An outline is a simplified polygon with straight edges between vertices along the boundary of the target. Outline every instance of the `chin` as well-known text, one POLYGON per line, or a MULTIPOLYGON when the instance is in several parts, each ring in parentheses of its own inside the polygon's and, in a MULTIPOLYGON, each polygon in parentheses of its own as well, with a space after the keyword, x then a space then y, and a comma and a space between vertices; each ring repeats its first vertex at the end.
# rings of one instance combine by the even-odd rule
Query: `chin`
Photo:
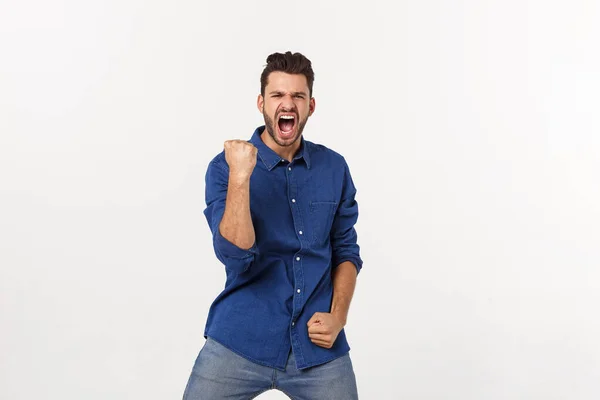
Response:
POLYGON ((291 145, 295 143, 299 137, 299 135, 296 130, 295 130, 289 134, 282 134, 276 127, 276 135, 277 139, 276 142, 281 146, 287 146, 291 145))

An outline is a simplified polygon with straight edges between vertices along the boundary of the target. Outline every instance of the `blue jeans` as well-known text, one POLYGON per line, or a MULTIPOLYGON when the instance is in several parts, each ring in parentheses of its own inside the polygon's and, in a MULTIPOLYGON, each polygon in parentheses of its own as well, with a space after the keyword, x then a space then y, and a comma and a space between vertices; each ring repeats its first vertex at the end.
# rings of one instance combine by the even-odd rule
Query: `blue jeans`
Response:
POLYGON ((241 400, 253 399, 263 392, 273 389, 280 390, 293 400, 358 400, 356 380, 349 354, 321 365, 302 370, 296 368, 293 352, 291 352, 284 372, 254 363, 240 356, 209 337, 202 348, 196 360, 183 395, 183 400, 218 400, 222 399, 241 400))

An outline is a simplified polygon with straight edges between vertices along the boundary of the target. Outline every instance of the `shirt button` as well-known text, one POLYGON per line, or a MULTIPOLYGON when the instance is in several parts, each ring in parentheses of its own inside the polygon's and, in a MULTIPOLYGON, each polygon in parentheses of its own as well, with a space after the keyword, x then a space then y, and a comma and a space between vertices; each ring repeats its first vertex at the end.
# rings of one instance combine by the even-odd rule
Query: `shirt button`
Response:
POLYGON ((299 231, 299 234, 302 235, 304 233, 301 231, 299 231))
POLYGON ((296 325, 295 324, 295 322, 292 322, 292 326, 296 325))
POLYGON ((299 289, 297 289, 297 293, 300 293, 302 291, 299 289))
POLYGON ((291 171, 291 167, 288 167, 288 170, 291 171))
POLYGON ((295 203, 297 201, 294 199, 292 199, 292 202, 295 203))
POLYGON ((296 260, 299 261, 300 261, 300 257, 296 257, 296 260))

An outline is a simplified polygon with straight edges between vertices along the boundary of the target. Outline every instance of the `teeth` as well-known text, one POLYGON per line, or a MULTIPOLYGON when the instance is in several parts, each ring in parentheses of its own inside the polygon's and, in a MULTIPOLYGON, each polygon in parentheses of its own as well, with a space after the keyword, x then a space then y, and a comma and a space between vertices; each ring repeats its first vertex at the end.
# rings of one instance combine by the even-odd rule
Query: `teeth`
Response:
POLYGON ((280 119, 294 119, 294 116, 282 115, 284 116, 280 116, 280 119))

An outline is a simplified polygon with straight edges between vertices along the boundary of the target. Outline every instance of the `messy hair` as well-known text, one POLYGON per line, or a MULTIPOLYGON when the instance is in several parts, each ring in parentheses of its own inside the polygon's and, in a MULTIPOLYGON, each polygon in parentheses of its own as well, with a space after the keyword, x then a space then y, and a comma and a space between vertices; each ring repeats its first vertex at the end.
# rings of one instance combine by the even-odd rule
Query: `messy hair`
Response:
POLYGON ((266 60, 267 63, 261 75, 261 95, 264 96, 266 87, 268 82, 269 73, 278 71, 290 74, 303 74, 306 78, 309 90, 309 97, 312 97, 312 93, 314 78, 314 73, 312 69, 311 61, 302 54, 297 52, 295 54, 289 51, 285 53, 273 53, 268 56, 266 60))

